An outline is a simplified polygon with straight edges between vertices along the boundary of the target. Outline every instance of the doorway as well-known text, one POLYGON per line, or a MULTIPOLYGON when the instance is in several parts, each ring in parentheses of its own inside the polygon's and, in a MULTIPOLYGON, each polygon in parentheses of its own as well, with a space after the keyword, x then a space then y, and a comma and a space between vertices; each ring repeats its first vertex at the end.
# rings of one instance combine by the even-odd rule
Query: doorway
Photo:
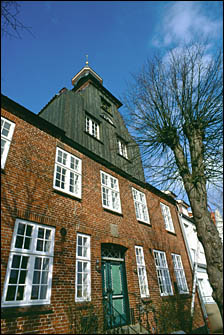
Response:
POLYGON ((101 268, 102 278, 103 306, 104 306, 104 317, 105 325, 106 329, 112 328, 128 324, 130 319, 129 314, 129 310, 126 275, 125 266, 125 249, 118 245, 112 244, 103 244, 101 251, 101 262, 102 270, 101 268))

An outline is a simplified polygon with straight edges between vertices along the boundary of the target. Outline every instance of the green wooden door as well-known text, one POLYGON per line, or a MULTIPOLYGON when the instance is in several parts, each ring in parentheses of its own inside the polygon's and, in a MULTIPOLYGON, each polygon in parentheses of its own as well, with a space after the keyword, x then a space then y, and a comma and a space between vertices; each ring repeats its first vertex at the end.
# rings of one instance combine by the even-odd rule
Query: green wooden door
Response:
POLYGON ((114 261, 102 261, 102 275, 103 291, 104 309, 106 328, 111 328, 127 324, 129 320, 128 308, 127 289, 125 271, 125 266, 124 262, 114 261))

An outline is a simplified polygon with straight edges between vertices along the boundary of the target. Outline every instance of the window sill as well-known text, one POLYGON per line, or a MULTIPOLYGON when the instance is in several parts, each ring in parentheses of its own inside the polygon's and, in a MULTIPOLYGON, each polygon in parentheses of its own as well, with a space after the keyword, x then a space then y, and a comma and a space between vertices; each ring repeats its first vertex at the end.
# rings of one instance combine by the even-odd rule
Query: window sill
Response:
POLYGON ((88 131, 84 131, 86 135, 87 135, 92 138, 98 142, 102 144, 104 144, 101 140, 87 132, 88 131))
POLYGON ((143 224, 147 226, 153 227, 151 226, 153 225, 149 222, 147 222, 137 219, 138 223, 143 224))
POLYGON ((118 212, 108 208, 104 207, 103 208, 104 210, 112 214, 119 215, 117 216, 122 216, 123 218, 123 216, 122 212, 118 212))
POLYGON ((132 163, 130 159, 127 158, 119 153, 117 153, 118 156, 124 158, 127 162, 132 163))
POLYGON ((166 229, 167 233, 168 233, 172 235, 176 236, 178 235, 174 232, 167 230, 166 229))
POLYGON ((2 307, 1 310, 1 317, 2 319, 6 319, 16 317, 29 315, 46 314, 52 314, 53 312, 51 305, 47 304, 49 305, 38 305, 18 307, 19 306, 13 307, 2 307))
POLYGON ((63 196, 73 199, 80 201, 82 200, 81 197, 79 197, 75 195, 70 194, 62 191, 63 190, 59 190, 55 188, 53 188, 54 193, 56 193, 63 196))

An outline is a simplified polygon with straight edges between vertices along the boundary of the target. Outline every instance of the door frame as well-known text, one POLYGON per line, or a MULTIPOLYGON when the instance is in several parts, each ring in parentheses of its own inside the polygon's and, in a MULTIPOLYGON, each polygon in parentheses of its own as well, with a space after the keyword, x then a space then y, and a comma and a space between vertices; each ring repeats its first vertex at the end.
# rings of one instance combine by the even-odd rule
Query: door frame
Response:
MULTIPOLYGON (((123 294, 123 305, 125 317, 125 321, 121 323, 124 325, 130 324, 130 314, 128 294, 127 284, 127 280, 125 262, 125 252, 124 247, 117 245, 112 245, 117 247, 116 248, 120 249, 120 257, 111 257, 101 256, 101 264, 102 286, 102 292, 104 311, 106 310, 109 314, 108 313, 108 318, 113 315, 113 309, 111 306, 113 302, 113 298, 111 288, 111 282, 106 282, 105 284, 105 279, 111 281, 111 274, 109 274, 109 267, 114 264, 120 265, 121 282, 123 294), (110 289, 106 296, 105 289, 110 289), (105 268, 106 265, 106 279, 104 274, 105 268)), ((114 319, 114 324, 113 324, 107 320, 106 321, 107 315, 105 315, 105 321, 107 329, 112 327, 113 328, 120 325, 114 319)), ((109 249, 111 244, 108 244, 106 247, 109 249)))

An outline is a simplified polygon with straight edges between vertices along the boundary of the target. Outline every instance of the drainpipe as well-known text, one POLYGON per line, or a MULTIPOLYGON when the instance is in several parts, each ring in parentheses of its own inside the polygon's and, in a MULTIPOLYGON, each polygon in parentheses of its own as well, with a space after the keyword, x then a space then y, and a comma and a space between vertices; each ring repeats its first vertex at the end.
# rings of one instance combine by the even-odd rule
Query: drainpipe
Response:
MULTIPOLYGON (((176 203, 178 219, 180 224, 181 229, 188 255, 192 271, 194 270, 194 263, 192 259, 191 254, 188 243, 185 231, 182 220, 182 215, 183 214, 179 213, 178 205, 176 203)), ((209 334, 208 321, 208 317, 207 313, 203 299, 200 289, 200 288, 197 284, 197 286, 199 297, 200 302, 202 310, 203 317, 207 331, 207 334, 209 334)))
POLYGON ((199 242, 197 239, 197 247, 194 263, 193 274, 193 278, 192 293, 191 310, 191 316, 193 320, 194 307, 195 301, 196 290, 197 278, 198 259, 199 249, 199 242))

